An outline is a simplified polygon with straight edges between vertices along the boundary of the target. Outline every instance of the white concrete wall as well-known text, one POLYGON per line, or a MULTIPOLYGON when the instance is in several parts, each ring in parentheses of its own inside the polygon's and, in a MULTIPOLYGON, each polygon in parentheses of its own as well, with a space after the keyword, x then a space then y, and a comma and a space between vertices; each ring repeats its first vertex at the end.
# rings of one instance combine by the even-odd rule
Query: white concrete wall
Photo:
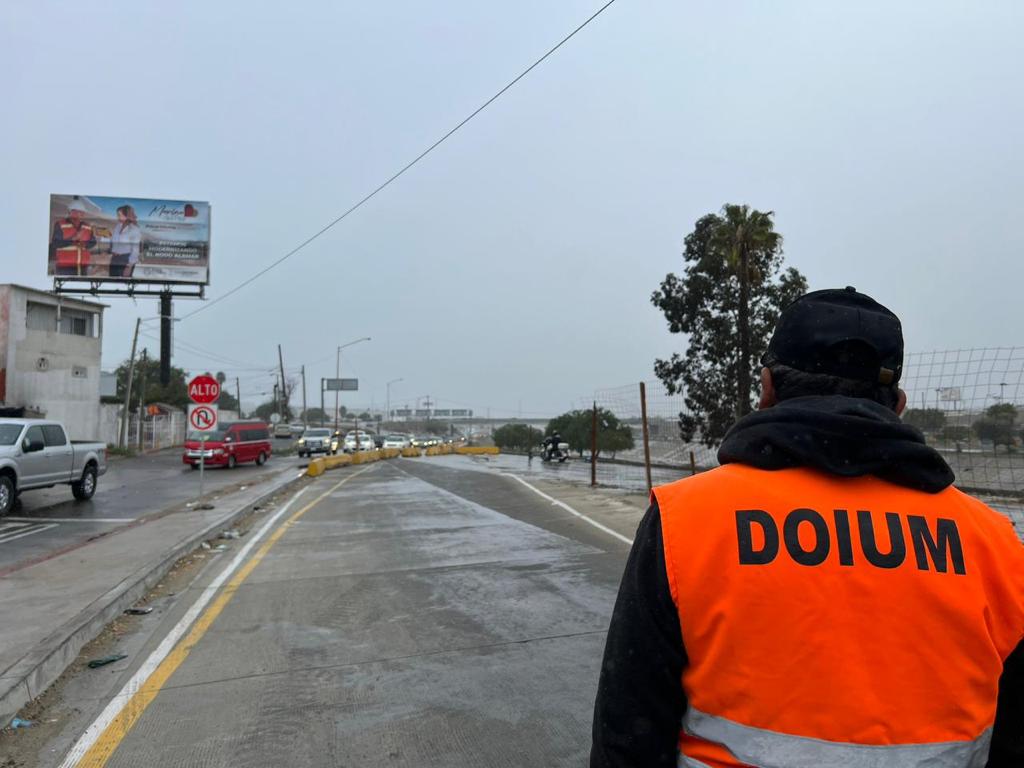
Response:
POLYGON ((97 439, 110 445, 117 446, 120 426, 120 421, 122 409, 122 405, 118 404, 109 403, 107 404, 101 404, 99 408, 99 418, 98 437, 97 439))
POLYGON ((101 439, 100 404, 99 400, 102 322, 99 310, 68 299, 62 300, 65 307, 87 310, 98 313, 94 321, 99 326, 92 337, 29 329, 26 325, 26 312, 28 301, 57 305, 57 299, 44 293, 27 291, 16 286, 8 286, 0 296, 3 308, 0 312, 0 332, 5 331, 3 363, 6 381, 5 405, 30 408, 44 414, 46 418, 63 421, 73 439, 101 439), (72 376, 75 366, 84 371, 84 377, 72 376))

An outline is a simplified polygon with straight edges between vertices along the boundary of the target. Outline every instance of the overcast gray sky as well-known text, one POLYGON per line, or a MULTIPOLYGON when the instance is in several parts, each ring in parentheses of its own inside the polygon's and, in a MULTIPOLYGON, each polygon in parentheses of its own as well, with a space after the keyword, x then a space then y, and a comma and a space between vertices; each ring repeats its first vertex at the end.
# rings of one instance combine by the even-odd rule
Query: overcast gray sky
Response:
MULTIPOLYGON (((242 376, 243 396, 269 390, 279 341, 289 369, 306 362, 312 399, 320 376, 333 375, 335 346, 363 335, 374 340, 346 351, 343 374, 362 379, 350 404, 382 404, 386 380, 403 377, 392 389, 392 406, 428 393, 443 406, 550 414, 599 388, 652 379, 652 361, 680 347, 648 298, 666 272, 682 270, 681 241, 698 217, 732 201, 775 211, 788 259, 817 288, 854 284, 901 314, 909 351, 1021 343, 1024 173, 1022 2, 691 2, 684 0, 618 0, 606 13, 412 171, 336 228, 265 278, 176 328, 177 340, 221 360, 177 348, 175 364, 242 376)), ((232 3, 180 0, 174 3, 5 1, 0 6, 0 63, 6 74, 0 135, 2 281, 45 287, 50 192, 208 200, 214 205, 211 297, 218 296, 316 231, 450 128, 602 4, 596 0, 232 3)), ((111 299, 102 358, 110 368, 128 356, 134 319, 156 314, 156 300, 111 299)), ((195 309, 195 302, 178 301, 176 315, 195 309)))

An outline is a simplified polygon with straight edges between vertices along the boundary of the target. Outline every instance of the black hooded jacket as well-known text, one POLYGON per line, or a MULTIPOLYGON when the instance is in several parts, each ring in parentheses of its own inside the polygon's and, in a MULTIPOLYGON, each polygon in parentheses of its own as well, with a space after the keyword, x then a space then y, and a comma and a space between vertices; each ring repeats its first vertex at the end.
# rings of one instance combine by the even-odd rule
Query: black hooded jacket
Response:
MULTIPOLYGON (((640 523, 625 569, 608 633, 594 714, 591 768, 672 768, 678 765, 677 742, 687 702, 680 678, 688 661, 676 609, 669 591, 658 505, 654 500, 640 523)), ((767 470, 802 466, 845 477, 874 475, 892 483, 935 494, 953 483, 953 473, 938 453, 928 447, 919 431, 901 422, 894 412, 869 400, 831 396, 794 398, 741 419, 726 436, 718 453, 720 463, 739 463, 767 470)), ((987 768, 1024 768, 1024 642, 1008 658, 1000 682, 999 701, 987 768)))

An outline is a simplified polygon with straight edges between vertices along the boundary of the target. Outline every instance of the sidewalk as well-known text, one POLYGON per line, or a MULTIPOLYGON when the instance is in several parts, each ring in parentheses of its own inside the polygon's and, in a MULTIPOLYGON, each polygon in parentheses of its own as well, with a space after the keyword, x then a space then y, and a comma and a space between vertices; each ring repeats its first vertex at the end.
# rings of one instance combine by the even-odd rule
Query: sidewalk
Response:
POLYGON ((76 657, 81 647, 157 583, 180 556, 194 549, 202 540, 214 537, 236 517, 297 478, 296 467, 283 467, 267 474, 266 479, 217 499, 213 510, 188 509, 165 514, 140 525, 128 526, 89 544, 19 570, 0 581, 0 714, 0 724, 4 724, 26 703, 44 691, 76 657))

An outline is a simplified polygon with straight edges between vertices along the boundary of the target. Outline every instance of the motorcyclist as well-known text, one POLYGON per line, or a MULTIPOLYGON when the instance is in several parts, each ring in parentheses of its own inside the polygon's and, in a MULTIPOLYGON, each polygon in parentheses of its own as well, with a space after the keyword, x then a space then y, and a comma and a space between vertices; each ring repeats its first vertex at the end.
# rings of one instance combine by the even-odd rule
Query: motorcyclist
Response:
POLYGON ((562 441, 560 433, 556 431, 544 439, 545 456, 550 461, 555 455, 559 449, 559 446, 562 441))

